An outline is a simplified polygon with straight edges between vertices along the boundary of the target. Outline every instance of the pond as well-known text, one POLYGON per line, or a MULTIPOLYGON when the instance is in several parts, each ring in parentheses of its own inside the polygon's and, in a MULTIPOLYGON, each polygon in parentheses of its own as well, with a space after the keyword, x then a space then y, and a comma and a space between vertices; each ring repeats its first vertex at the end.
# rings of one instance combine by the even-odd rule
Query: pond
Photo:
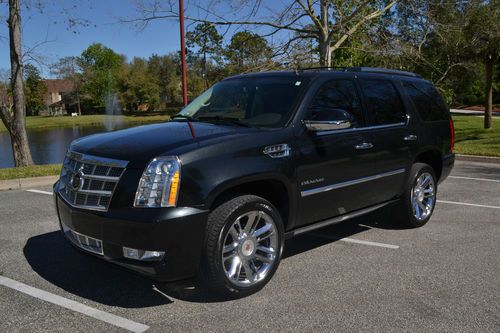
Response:
MULTIPOLYGON (((110 131, 110 127, 103 124, 103 126, 80 126, 68 128, 32 129, 28 129, 28 136, 32 157, 35 164, 49 164, 62 163, 67 149, 69 145, 74 139, 96 133, 110 131)), ((10 138, 8 132, 0 132, 0 168, 14 167, 10 138)), ((135 125, 118 124, 113 127, 113 130, 130 127, 135 125)))

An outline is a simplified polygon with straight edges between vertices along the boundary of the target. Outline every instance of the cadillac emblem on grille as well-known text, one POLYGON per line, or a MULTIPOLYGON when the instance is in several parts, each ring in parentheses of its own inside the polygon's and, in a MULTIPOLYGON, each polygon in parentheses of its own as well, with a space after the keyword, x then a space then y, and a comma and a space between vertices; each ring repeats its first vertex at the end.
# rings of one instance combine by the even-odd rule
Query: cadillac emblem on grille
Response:
POLYGON ((78 171, 80 172, 74 174, 71 178, 70 183, 71 187, 76 191, 80 190, 83 184, 81 171, 78 171))

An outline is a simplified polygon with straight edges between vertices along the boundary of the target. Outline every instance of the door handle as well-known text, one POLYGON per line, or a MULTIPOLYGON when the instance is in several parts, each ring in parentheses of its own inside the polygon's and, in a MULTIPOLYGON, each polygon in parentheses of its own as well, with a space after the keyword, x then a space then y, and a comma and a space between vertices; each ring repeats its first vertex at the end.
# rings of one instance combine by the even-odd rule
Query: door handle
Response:
POLYGON ((364 142, 364 143, 359 144, 355 146, 355 149, 358 150, 364 150, 373 148, 373 144, 371 143, 364 142))
POLYGON ((406 136, 404 138, 405 141, 416 141, 418 137, 416 136, 418 135, 412 135, 414 134, 406 136))

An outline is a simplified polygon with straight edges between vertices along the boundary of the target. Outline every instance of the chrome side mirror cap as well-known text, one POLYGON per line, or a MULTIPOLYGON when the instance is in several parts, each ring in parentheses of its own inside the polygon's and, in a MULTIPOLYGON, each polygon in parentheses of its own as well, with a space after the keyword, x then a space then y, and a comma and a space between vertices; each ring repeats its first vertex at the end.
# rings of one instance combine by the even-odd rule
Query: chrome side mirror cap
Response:
POLYGON ((303 122, 308 131, 318 132, 319 131, 326 131, 346 129, 351 127, 351 122, 348 120, 325 121, 324 121, 304 120, 303 122))

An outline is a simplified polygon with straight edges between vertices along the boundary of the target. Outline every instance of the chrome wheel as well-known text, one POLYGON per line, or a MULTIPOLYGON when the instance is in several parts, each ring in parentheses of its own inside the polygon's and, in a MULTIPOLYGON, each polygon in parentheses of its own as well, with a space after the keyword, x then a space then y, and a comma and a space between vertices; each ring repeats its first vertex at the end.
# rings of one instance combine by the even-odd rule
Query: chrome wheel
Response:
POLYGON ((226 235, 222 247, 222 263, 226 277, 233 283, 238 286, 250 286, 255 284, 264 279, 272 268, 275 263, 279 249, 278 236, 274 220, 266 213, 262 211, 251 211, 240 216, 234 221, 226 235))
POLYGON ((435 189, 436 189, 434 180, 432 175, 427 172, 423 172, 417 179, 412 189, 411 198, 411 202, 412 206, 413 214, 416 219, 420 221, 424 220, 428 218, 432 212, 436 200, 435 189))

